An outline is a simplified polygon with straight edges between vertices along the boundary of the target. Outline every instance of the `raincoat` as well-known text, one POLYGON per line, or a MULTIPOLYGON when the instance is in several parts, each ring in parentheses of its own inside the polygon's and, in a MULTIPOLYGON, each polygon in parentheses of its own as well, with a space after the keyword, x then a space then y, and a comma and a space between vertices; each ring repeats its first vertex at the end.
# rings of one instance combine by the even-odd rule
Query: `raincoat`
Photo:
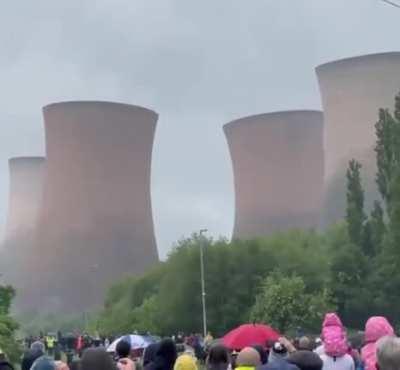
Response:
POLYGON ((377 316, 368 319, 365 328, 365 346, 362 348, 361 355, 366 370, 376 370, 376 342, 381 338, 385 336, 393 336, 394 332, 393 328, 385 317, 377 316))

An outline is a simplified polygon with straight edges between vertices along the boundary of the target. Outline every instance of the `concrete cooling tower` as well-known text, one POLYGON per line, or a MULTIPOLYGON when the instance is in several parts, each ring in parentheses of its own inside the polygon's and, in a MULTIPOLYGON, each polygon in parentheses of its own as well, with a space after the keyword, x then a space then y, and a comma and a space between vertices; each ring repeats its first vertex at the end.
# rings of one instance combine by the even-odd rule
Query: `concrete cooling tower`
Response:
POLYGON ((316 68, 322 98, 325 126, 325 176, 324 225, 329 224, 338 220, 344 216, 345 210, 346 185, 345 174, 349 160, 355 158, 363 164, 363 178, 367 191, 367 200, 369 204, 376 198, 376 190, 374 179, 376 171, 374 149, 376 139, 374 126, 378 119, 378 108, 393 108, 395 95, 400 91, 400 52, 369 55, 340 60, 322 65, 316 68))
POLYGON ((0 259, 0 269, 3 281, 13 285, 17 291, 17 296, 16 305, 19 306, 22 301, 21 297, 24 295, 25 284, 28 277, 35 273, 35 269, 31 262, 31 258, 33 250, 34 235, 39 211, 42 201, 43 179, 44 175, 45 159, 42 157, 18 157, 9 160, 9 199, 7 221, 0 259))
POLYGON ((35 228, 39 209, 42 199, 42 191, 45 159, 42 157, 18 157, 9 159, 9 201, 7 221, 5 236, 6 241, 14 238, 31 231, 35 228))
POLYGON ((296 228, 313 228, 319 225, 320 207, 323 185, 323 117, 321 112, 315 111, 288 111, 252 116, 233 121, 224 126, 233 164, 236 206, 234 231, 233 238, 245 239, 263 236, 276 231, 280 231, 296 228))
POLYGON ((159 261, 154 234, 150 190, 150 177, 153 140, 158 116, 155 112, 141 107, 107 102, 63 102, 49 105, 43 108, 45 126, 47 162, 42 211, 39 218, 37 251, 40 271, 36 288, 46 294, 46 307, 58 308, 65 311, 75 311, 102 302, 106 288, 124 275, 142 273, 159 261))

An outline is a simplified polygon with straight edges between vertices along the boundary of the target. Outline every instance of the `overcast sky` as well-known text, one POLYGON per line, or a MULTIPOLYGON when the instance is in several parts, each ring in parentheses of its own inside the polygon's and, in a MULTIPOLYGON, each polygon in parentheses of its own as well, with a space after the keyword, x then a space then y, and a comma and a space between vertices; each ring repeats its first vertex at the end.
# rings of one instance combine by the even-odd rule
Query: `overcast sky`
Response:
POLYGON ((376 0, 36 0, 14 0, 1 3, 0 23, 0 225, 4 225, 7 210, 8 182, 7 159, 12 156, 44 155, 44 137, 41 107, 52 102, 66 100, 107 100, 142 105, 158 112, 160 116, 157 129, 153 155, 152 184, 153 208, 159 252, 163 257, 174 241, 204 227, 209 229, 211 235, 230 237, 233 225, 234 202, 232 169, 228 150, 222 130, 223 123, 250 114, 291 109, 320 109, 320 100, 314 67, 327 61, 368 53, 399 50, 399 35, 400 10, 376 0))

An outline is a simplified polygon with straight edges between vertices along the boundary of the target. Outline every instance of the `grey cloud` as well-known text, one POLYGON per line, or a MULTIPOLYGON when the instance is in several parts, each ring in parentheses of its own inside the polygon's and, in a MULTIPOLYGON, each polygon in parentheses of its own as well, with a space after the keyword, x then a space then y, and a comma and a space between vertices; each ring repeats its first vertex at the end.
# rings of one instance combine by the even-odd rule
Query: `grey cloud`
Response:
POLYGON ((333 59, 360 54, 394 49, 398 48, 397 31, 400 12, 375 0, 298 1, 284 0, 218 0, 111 0, 27 1, 17 0, 3 5, 0 17, 0 42, 2 46, 0 77, 1 144, 0 149, 0 214, 5 216, 8 184, 6 162, 10 155, 32 155, 44 153, 41 106, 53 101, 77 99, 94 99, 113 100, 142 105, 155 109, 160 115, 153 157, 153 203, 159 247, 163 255, 174 240, 199 228, 208 227, 214 235, 230 235, 233 221, 233 190, 231 166, 228 150, 221 128, 224 123, 245 115, 284 109, 321 108, 314 68, 317 64, 333 59))

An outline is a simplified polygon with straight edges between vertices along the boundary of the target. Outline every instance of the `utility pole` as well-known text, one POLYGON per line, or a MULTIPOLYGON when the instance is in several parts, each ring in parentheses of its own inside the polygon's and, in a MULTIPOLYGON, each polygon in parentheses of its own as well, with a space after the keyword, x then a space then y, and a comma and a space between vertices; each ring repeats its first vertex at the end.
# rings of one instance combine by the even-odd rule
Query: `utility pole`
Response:
POLYGON ((200 259, 201 281, 201 287, 202 303, 203 325, 203 331, 204 339, 207 335, 207 323, 206 304, 206 296, 205 287, 204 266, 204 256, 203 252, 204 244, 204 238, 203 234, 207 232, 209 230, 205 229, 201 229, 199 233, 200 237, 199 239, 200 249, 200 259))

